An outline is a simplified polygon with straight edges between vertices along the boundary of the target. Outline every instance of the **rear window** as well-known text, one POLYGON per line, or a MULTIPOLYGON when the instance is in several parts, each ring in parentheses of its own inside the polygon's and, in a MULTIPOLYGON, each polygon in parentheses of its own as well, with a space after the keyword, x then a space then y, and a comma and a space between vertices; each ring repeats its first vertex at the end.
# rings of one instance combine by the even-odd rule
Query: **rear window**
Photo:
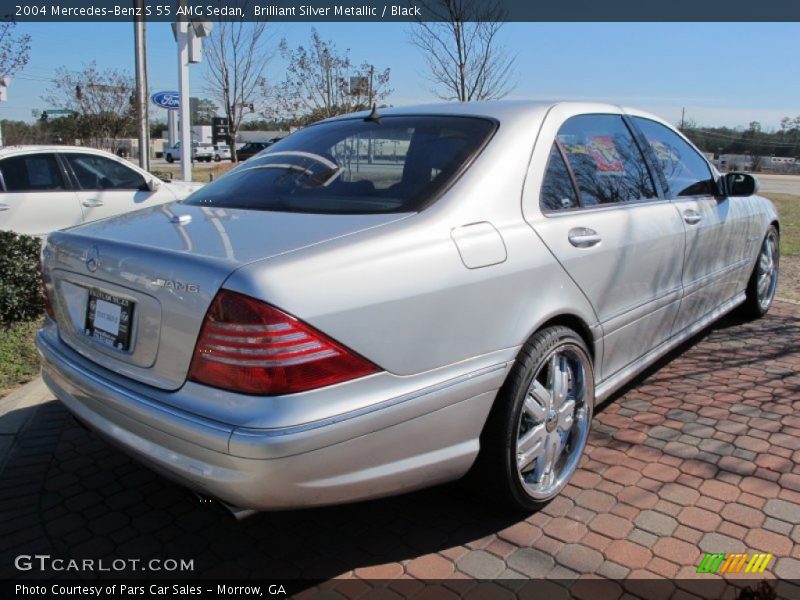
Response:
POLYGON ((236 167, 215 182, 205 186, 184 202, 191 205, 273 211, 345 214, 363 214, 409 212, 421 209, 456 177, 496 129, 494 121, 468 117, 418 117, 383 117, 376 121, 350 119, 318 124, 297 132, 236 167))

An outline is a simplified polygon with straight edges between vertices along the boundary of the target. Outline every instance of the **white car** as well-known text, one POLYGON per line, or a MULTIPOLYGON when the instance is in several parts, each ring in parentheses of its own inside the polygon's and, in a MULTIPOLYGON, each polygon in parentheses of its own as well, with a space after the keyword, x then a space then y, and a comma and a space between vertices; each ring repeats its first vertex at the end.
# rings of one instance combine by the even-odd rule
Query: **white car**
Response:
POLYGON ((11 230, 19 233, 39 236, 54 231, 144 208, 164 204, 185 198, 203 184, 176 182, 167 183, 111 153, 84 147, 54 146, 18 146, 0 148, 0 230, 11 230))
POLYGON ((231 149, 229 145, 226 144, 214 145, 214 154, 213 158, 215 162, 219 162, 222 160, 231 160, 231 149))
MULTIPOLYGON (((214 155, 214 148, 212 144, 205 143, 193 142, 192 145, 192 161, 202 161, 211 162, 214 155)), ((169 164, 180 160, 180 141, 171 148, 166 148, 164 151, 164 158, 169 164)))

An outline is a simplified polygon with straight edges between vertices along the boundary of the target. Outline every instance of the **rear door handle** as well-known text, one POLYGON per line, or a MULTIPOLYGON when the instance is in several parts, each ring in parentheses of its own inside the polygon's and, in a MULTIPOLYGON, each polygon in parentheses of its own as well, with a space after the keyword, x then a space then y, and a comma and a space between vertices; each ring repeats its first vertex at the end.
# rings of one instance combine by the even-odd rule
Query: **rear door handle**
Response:
POLYGON ((698 223, 702 220, 702 216, 696 211, 692 209, 688 209, 683 212, 683 216, 685 223, 693 225, 698 223))
POLYGON ((99 207, 104 205, 103 201, 99 199, 90 199, 82 202, 83 206, 88 207, 99 207))
POLYGON ((602 239, 600 235, 595 230, 583 227, 572 228, 568 233, 568 241, 574 246, 580 248, 586 248, 594 246, 600 243, 602 239))
POLYGON ((10 209, 10 206, 6 204, 0 203, 0 211, 6 211, 10 209))

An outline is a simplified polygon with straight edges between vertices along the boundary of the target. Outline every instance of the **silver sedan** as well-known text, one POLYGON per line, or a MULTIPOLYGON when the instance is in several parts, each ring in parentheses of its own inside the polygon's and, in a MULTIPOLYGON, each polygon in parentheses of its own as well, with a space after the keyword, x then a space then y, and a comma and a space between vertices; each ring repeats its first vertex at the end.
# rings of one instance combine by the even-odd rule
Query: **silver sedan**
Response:
POLYGON ((755 319, 768 311, 776 291, 780 224, 772 203, 758 195, 755 178, 745 174, 720 175, 685 137, 654 115, 606 104, 502 102, 397 108, 345 116, 315 124, 275 144, 183 201, 49 235, 42 253, 50 316, 37 338, 46 383, 75 416, 119 447, 168 477, 235 508, 263 510, 332 504, 390 495, 473 474, 486 492, 515 508, 533 509, 558 495, 576 469, 587 439, 594 406, 668 351, 736 307, 755 319))

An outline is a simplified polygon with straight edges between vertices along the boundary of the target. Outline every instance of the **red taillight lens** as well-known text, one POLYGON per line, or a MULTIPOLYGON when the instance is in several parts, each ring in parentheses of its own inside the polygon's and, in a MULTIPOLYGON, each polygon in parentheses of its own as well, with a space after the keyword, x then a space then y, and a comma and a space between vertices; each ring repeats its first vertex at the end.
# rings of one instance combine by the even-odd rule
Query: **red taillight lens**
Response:
POLYGON ((46 313, 48 317, 54 320, 56 319, 53 307, 48 293, 46 288, 42 282, 42 291, 44 307, 46 313))
POLYGON ((305 391, 364 376, 379 371, 378 367, 335 342, 323 334, 293 317, 259 300, 234 292, 222 290, 217 295, 208 311, 199 336, 189 373, 190 380, 207 385, 242 393, 265 395, 279 395, 305 391))

